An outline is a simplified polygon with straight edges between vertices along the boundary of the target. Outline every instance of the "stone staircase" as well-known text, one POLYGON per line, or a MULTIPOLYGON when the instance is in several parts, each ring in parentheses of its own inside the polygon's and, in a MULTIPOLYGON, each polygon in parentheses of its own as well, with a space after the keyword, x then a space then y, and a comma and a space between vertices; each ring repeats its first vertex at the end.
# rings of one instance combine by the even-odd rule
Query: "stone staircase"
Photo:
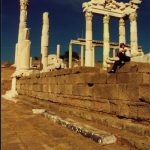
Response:
MULTIPOLYGON (((149 125, 141 124, 135 122, 131 120, 116 118, 118 117, 107 115, 109 114, 101 113, 97 114, 97 113, 84 110, 80 110, 76 108, 68 107, 64 106, 54 103, 49 103, 48 101, 38 100, 30 97, 24 96, 19 96, 18 99, 23 103, 29 107, 31 109, 42 108, 46 109, 48 114, 50 114, 61 117, 61 118, 66 119, 74 120, 74 122, 90 126, 99 130, 109 133, 114 134, 117 139, 116 146, 117 144, 118 150, 120 150, 123 144, 124 145, 126 146, 125 150, 131 150, 129 149, 136 150, 136 149, 143 150, 149 150, 150 146, 150 129, 149 125)), ((112 149, 110 147, 112 146, 107 146, 108 149, 112 149)))
MULTIPOLYGON (((42 108, 46 109, 49 114, 53 114, 58 116, 64 119, 64 120, 68 118, 75 121, 112 134, 117 138, 116 146, 121 150, 123 144, 126 146, 126 150, 130 149, 149 150, 150 148, 150 91, 150 64, 136 63, 126 63, 123 67, 118 70, 116 74, 109 74, 105 71, 94 68, 78 68, 68 69, 46 73, 32 75, 32 76, 20 78, 17 82, 17 90, 19 94, 18 99, 26 105, 28 105, 31 109, 42 108)), ((106 148, 110 149, 113 147, 109 146, 106 148)))

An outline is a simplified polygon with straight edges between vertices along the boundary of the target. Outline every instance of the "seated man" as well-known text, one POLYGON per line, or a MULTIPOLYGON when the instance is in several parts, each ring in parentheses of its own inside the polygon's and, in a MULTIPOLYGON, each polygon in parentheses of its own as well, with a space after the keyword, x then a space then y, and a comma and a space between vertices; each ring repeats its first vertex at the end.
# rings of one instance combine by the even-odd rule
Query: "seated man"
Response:
POLYGON ((120 49, 118 54, 119 60, 115 61, 115 62, 110 72, 109 70, 109 73, 115 73, 119 65, 120 67, 126 63, 124 62, 129 62, 130 60, 131 54, 128 48, 126 48, 124 43, 121 43, 120 45, 120 49))

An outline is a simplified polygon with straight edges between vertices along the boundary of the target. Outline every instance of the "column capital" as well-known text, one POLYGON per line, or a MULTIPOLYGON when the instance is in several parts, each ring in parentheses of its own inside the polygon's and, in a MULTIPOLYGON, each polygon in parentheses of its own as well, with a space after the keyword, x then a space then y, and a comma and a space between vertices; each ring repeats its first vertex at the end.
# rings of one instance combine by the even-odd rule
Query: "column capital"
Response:
POLYGON ((105 15, 103 18, 103 23, 109 23, 110 17, 109 15, 105 15))
POLYGON ((90 12, 86 11, 85 16, 87 20, 92 20, 93 16, 92 12, 90 12))
POLYGON ((135 11, 133 14, 132 12, 129 16, 129 18, 131 22, 136 20, 137 16, 137 13, 135 11))
POLYGON ((20 0, 20 9, 23 10, 27 10, 28 4, 28 0, 20 0))
POLYGON ((125 22, 123 18, 122 17, 119 21, 119 26, 125 26, 125 22))

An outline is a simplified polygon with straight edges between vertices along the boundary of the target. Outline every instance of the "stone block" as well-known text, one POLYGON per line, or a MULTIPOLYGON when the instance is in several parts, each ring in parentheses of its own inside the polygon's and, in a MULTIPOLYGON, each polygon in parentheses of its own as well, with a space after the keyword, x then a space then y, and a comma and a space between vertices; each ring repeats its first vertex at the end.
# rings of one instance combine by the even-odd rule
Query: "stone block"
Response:
POLYGON ((107 83, 110 83, 115 84, 116 82, 116 74, 107 74, 107 83))
POLYGON ((95 71, 95 73, 100 71, 98 68, 94 67, 77 67, 72 69, 72 74, 86 73, 94 73, 95 71))
POLYGON ((132 72, 137 72, 138 70, 138 64, 133 62, 128 62, 130 63, 127 63, 119 69, 118 70, 117 72, 120 73, 125 72, 123 73, 132 72))
POLYGON ((58 85, 53 84, 49 84, 48 87, 48 92, 56 94, 54 93, 57 93, 57 89, 58 85))
POLYGON ((62 94, 68 95, 72 95, 72 90, 73 92, 72 88, 73 90, 72 85, 64 85, 64 92, 62 94))
POLYGON ((49 100, 49 93, 47 92, 41 92, 40 95, 40 99, 47 100, 49 100))
POLYGON ((129 104, 129 114, 128 118, 131 118, 137 120, 138 118, 138 106, 134 104, 133 106, 133 104, 129 104))
POLYGON ((57 81, 56 77, 48 77, 47 79, 47 83, 50 84, 57 84, 58 80, 57 81))
POLYGON ((79 85, 73 85, 72 88, 72 94, 76 96, 86 96, 84 97, 88 96, 92 96, 93 94, 93 88, 88 86, 89 85, 83 84, 79 85))
POLYGON ((139 99, 139 85, 135 84, 119 84, 118 87, 119 85, 118 89, 118 93, 120 101, 121 100, 131 100, 138 101, 139 99))
POLYGON ((118 73, 117 76, 117 83, 128 83, 131 84, 129 83, 141 84, 143 81, 143 74, 141 73, 118 73))
POLYGON ((146 73, 150 73, 150 63, 139 63, 138 66, 138 72, 146 73))
POLYGON ((44 83, 42 88, 41 86, 43 92, 49 92, 49 85, 45 84, 44 83))
POLYGON ((111 100, 110 103, 110 112, 111 114, 115 114, 115 115, 119 113, 118 103, 117 105, 116 100, 111 100))
POLYGON ((143 73, 143 84, 150 84, 150 73, 143 73))
POLYGON ((61 76, 59 76, 55 77, 55 80, 57 80, 57 84, 59 85, 62 84, 66 84, 66 82, 67 78, 63 75, 61 76))
POLYGON ((150 105, 146 103, 141 103, 143 104, 138 105, 138 119, 148 121, 150 121, 150 105))
POLYGON ((94 97, 98 97, 106 99, 118 99, 118 85, 114 84, 96 84, 98 85, 94 85, 93 92, 94 97))
POLYGON ((150 103, 150 85, 146 85, 148 84, 144 85, 141 85, 139 88, 139 98, 144 101, 150 103))

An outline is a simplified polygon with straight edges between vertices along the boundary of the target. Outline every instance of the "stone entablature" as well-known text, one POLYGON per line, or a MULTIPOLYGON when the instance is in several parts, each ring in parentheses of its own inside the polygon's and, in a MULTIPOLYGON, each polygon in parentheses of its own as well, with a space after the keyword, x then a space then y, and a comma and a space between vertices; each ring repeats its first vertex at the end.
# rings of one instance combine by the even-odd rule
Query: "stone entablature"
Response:
POLYGON ((114 0, 90 0, 92 1, 83 3, 82 8, 83 6, 83 12, 90 12, 98 14, 108 15, 114 17, 122 18, 134 12, 138 9, 138 4, 142 3, 141 2, 141 0, 132 0, 128 3, 118 2, 114 0))

